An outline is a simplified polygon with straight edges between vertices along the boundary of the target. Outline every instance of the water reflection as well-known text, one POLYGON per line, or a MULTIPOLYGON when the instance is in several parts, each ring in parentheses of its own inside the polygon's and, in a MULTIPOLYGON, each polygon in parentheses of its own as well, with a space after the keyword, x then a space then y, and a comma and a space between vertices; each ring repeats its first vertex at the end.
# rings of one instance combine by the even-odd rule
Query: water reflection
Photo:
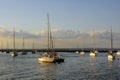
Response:
POLYGON ((39 68, 41 72, 41 76, 42 74, 41 78, 44 80, 50 80, 51 79, 52 80, 57 78, 57 76, 56 76, 58 72, 57 71, 58 66, 57 68, 58 64, 56 63, 41 63, 39 68))
POLYGON ((13 59, 10 54, 0 54, 0 80, 119 80, 120 78, 120 60, 120 56, 117 56, 115 60, 113 61, 112 62, 107 60, 107 54, 105 53, 101 54, 97 54, 97 56, 95 57, 89 57, 89 54, 82 55, 71 53, 62 53, 65 58, 65 62, 63 63, 57 64, 59 63, 41 63, 43 64, 38 63, 38 54, 29 54, 25 56, 21 55, 18 56, 13 59))
POLYGON ((119 80, 120 76, 119 78, 120 73, 119 71, 120 69, 120 68, 119 64, 120 66, 119 56, 116 56, 116 59, 112 61, 108 61, 108 73, 109 71, 108 78, 110 80, 119 80))
POLYGON ((96 57, 90 57, 90 67, 91 77, 96 77, 94 76, 98 74, 96 74, 97 70, 97 66, 96 61, 96 57))
POLYGON ((116 58, 116 62, 117 62, 116 64, 119 68, 120 66, 120 55, 117 55, 116 58))
POLYGON ((113 80, 113 75, 112 71, 113 65, 113 61, 109 61, 108 66, 108 70, 109 74, 108 78, 109 80, 113 80))

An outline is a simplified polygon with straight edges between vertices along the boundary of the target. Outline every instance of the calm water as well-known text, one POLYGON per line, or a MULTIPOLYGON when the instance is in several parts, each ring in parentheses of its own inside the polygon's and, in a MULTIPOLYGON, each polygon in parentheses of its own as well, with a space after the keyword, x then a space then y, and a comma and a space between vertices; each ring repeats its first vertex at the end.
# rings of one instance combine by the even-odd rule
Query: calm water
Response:
POLYGON ((120 80, 120 58, 118 55, 117 58, 115 61, 111 62, 107 60, 107 54, 105 53, 98 53, 97 57, 93 58, 89 57, 89 54, 82 55, 74 53, 58 53, 65 57, 65 62, 63 63, 46 63, 42 64, 38 63, 38 59, 37 61, 39 55, 37 54, 32 54, 30 53, 26 55, 23 55, 19 54, 19 56, 15 58, 12 58, 10 54, 2 53, 0 53, 0 80, 120 80))

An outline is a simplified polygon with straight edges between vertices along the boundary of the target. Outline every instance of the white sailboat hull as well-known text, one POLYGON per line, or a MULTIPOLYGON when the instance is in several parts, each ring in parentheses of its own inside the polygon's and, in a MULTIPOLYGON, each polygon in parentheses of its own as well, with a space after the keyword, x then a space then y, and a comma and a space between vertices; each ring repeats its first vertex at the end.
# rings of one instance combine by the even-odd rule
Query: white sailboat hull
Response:
POLYGON ((95 53, 98 53, 97 49, 96 51, 95 49, 95 53))
POLYGON ((79 51, 76 51, 76 53, 79 53, 79 51))
POLYGON ((120 51, 116 51, 118 52, 115 54, 120 55, 120 51))
POLYGON ((11 53, 11 56, 14 57, 14 53, 11 53))
POLYGON ((38 59, 38 60, 40 63, 43 62, 49 63, 60 62, 64 62, 64 58, 61 56, 55 53, 57 55, 55 56, 56 55, 51 55, 51 53, 47 54, 48 53, 43 53, 38 59))
POLYGON ((17 53, 12 52, 11 55, 13 57, 17 56, 17 53))
POLYGON ((38 58, 39 62, 45 62, 50 63, 54 62, 54 58, 46 57, 42 57, 38 58))
POLYGON ((86 53, 82 51, 82 52, 79 53, 82 54, 82 55, 86 53))
POLYGON ((97 55, 95 53, 91 52, 90 51, 90 55, 91 57, 95 57, 97 55))
POLYGON ((115 57, 113 56, 115 55, 110 55, 109 53, 108 58, 108 60, 111 61, 113 61, 115 57))

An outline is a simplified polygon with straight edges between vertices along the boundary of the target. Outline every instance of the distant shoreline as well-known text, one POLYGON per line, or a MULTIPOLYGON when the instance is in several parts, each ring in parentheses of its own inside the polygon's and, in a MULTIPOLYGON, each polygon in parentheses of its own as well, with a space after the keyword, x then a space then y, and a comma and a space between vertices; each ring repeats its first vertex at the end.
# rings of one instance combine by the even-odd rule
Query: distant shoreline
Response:
MULTIPOLYGON (((80 48, 58 48, 54 49, 51 49, 57 52, 74 52, 79 51, 80 52, 84 49, 80 48)), ((26 52, 46 52, 48 50, 45 48, 43 49, 17 49, 14 51, 21 52, 24 50, 26 52)), ((98 52, 107 52, 111 49, 109 48, 96 48, 93 50, 98 50, 98 52)), ((0 49, 0 52, 12 52, 14 50, 12 49, 0 49)), ((84 48, 85 53, 86 52, 89 52, 94 49, 92 48, 84 48)), ((119 49, 118 48, 114 48, 113 51, 113 52, 117 52, 119 49)))

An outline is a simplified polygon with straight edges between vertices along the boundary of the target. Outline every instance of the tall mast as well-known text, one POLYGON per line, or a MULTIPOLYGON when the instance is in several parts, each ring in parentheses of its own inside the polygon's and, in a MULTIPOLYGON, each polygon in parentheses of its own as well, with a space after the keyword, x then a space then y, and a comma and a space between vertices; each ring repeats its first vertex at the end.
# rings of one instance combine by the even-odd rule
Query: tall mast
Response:
POLYGON ((15 53, 15 27, 13 30, 13 47, 15 53))
POLYGON ((47 14, 48 26, 48 51, 51 49, 53 49, 53 43, 51 31, 49 18, 49 14, 47 14))
POLYGON ((112 30, 112 26, 111 28, 111 50, 113 50, 113 37, 112 30))
POLYGON ((50 44, 50 27, 49 18, 49 14, 47 14, 48 26, 48 50, 49 52, 50 44))
POLYGON ((93 31, 93 39, 94 51, 96 47, 95 42, 95 31, 93 31))
POLYGON ((35 49, 34 40, 33 41, 33 51, 35 49))
POLYGON ((7 48, 5 49, 8 49, 9 48, 8 43, 8 39, 7 42, 7 48))
POLYGON ((85 40, 86 39, 82 38, 82 51, 84 51, 85 45, 85 40))
POLYGON ((1 51, 3 51, 3 43, 1 39, 1 51))
POLYGON ((22 47, 24 50, 24 36, 23 39, 23 43, 22 47))
POLYGON ((95 34, 94 30, 93 30, 91 38, 92 38, 92 47, 94 51, 95 49, 95 34))
POLYGON ((53 49, 53 41, 51 31, 51 27, 50 29, 50 48, 53 49))

